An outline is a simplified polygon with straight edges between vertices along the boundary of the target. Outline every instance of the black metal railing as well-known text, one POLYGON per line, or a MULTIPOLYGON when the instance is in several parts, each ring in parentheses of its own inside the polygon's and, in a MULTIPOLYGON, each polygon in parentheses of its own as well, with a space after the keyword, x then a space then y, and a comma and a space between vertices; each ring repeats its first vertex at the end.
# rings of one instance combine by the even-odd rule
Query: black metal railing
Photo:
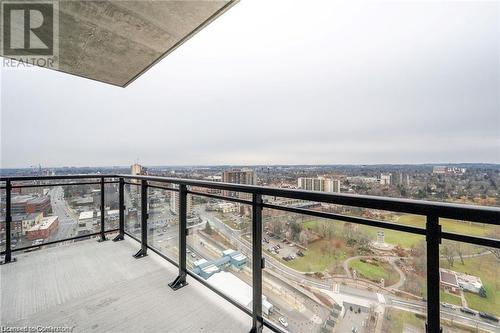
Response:
POLYGON ((13 253, 35 247, 29 246, 12 249, 11 244, 11 203, 12 189, 19 188, 59 186, 91 184, 100 185, 101 199, 100 232, 49 242, 43 246, 90 236, 98 236, 100 241, 106 241, 106 233, 119 232, 114 241, 123 240, 126 235, 141 243, 140 249, 134 256, 138 258, 146 256, 149 249, 178 267, 179 271, 177 278, 168 285, 175 290, 187 285, 186 279, 188 275, 200 282, 252 317, 253 321, 252 332, 262 332, 263 325, 279 333, 283 330, 262 316, 262 271, 265 265, 262 253, 262 210, 266 208, 382 228, 425 236, 427 267, 427 332, 440 332, 440 306, 439 245, 443 239, 500 249, 500 240, 442 231, 439 218, 446 218, 495 225, 500 225, 500 208, 380 197, 344 194, 338 194, 225 183, 185 179, 148 176, 120 175, 67 175, 43 177, 1 177, 0 181, 5 183, 0 189, 5 190, 5 250, 0 253, 5 256, 3 263, 14 262, 13 253), (186 268, 187 206, 187 194, 248 204, 252 206, 252 279, 253 295, 252 310, 248 309, 225 294, 209 285, 204 279, 186 268), (148 244, 147 225, 148 216, 147 205, 147 187, 163 189, 179 193, 178 211, 179 221, 179 257, 177 262, 148 244), (363 208, 421 215, 426 217, 425 227, 416 227, 360 217, 271 204, 263 201, 263 196, 269 196, 303 200, 363 208), (141 190, 141 235, 140 239, 125 230, 124 215, 124 184, 138 186, 141 190), (119 229, 105 230, 104 185, 108 183, 119 183, 119 229), (204 188, 243 193, 247 193, 250 199, 224 196, 192 190, 196 188, 204 188), (94 179, 94 181, 66 182, 70 180, 82 180, 94 179), (59 180, 63 182, 53 183, 48 181, 59 180), (39 183, 27 183, 34 180, 39 183))

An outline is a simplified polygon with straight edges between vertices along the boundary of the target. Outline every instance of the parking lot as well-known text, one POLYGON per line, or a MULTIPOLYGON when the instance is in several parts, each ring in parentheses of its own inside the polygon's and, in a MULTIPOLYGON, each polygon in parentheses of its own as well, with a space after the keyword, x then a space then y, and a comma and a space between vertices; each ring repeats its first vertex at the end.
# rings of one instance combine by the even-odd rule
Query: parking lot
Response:
POLYGON ((344 302, 343 304, 345 313, 343 319, 338 322, 337 332, 343 332, 362 333, 366 332, 366 327, 368 322, 369 316, 369 309, 365 307, 352 304, 344 302))
POLYGON ((294 260, 299 254, 305 252, 298 247, 297 247, 295 243, 285 240, 281 239, 267 231, 263 237, 263 246, 264 250, 277 256, 284 260, 294 260))

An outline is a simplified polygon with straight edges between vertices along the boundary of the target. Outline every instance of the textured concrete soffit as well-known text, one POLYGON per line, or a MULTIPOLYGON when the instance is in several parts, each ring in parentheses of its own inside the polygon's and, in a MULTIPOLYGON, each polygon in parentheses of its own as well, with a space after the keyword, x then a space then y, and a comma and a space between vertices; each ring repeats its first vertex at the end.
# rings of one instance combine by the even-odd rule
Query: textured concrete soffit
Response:
MULTIPOLYGON (((216 1, 203 1, 183 0, 179 1, 161 0, 152 1, 146 0, 103 0, 97 1, 75 0, 62 0, 57 2, 54 12, 54 22, 58 22, 59 26, 54 38, 55 42, 57 65, 52 67, 39 64, 38 65, 83 77, 123 87, 127 85, 233 5, 236 1, 232 0, 216 1)), ((2 49, 2 56, 23 61, 22 57, 9 54, 2 49)), ((43 29, 39 29, 38 34, 44 42, 43 29)), ((2 33, 2 46, 7 37, 2 33)), ((4 4, 9 3, 9 0, 2 0, 2 9, 4 4)), ((4 31, 6 25, 3 19, 2 26, 4 31)))

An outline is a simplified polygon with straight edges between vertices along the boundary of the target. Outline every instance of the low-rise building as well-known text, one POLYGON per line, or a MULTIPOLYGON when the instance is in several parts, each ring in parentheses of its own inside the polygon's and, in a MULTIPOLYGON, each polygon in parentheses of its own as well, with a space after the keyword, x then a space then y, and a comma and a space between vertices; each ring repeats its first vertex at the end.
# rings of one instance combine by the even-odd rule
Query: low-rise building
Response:
POLYGON ((482 280, 479 277, 470 275, 464 273, 456 272, 451 270, 440 268, 440 283, 442 288, 450 292, 455 294, 459 294, 460 290, 479 294, 483 288, 482 280))
POLYGON ((223 256, 223 258, 226 257, 228 258, 230 263, 233 267, 237 269, 241 269, 246 265, 247 261, 247 257, 239 252, 232 249, 229 249, 222 252, 223 256))
POLYGON ((32 214, 27 214, 22 221, 22 234, 25 235, 27 230, 31 229, 33 227, 42 223, 43 215, 43 213, 30 213, 32 214))
POLYGON ((232 249, 227 249, 222 252, 222 257, 216 260, 210 261, 205 259, 201 259, 193 263, 193 271, 205 279, 207 279, 214 274, 218 272, 223 268, 231 268, 236 270, 240 270, 244 268, 247 262, 247 257, 239 252, 232 249))
POLYGON ((439 271, 440 277, 440 284, 443 289, 451 293, 457 294, 460 292, 460 288, 457 279, 457 277, 454 271, 447 270, 442 268, 441 267, 439 271))
POLYGON ((45 239, 56 232, 58 228, 59 223, 58 216, 43 217, 40 224, 35 225, 31 228, 26 231, 26 238, 29 240, 41 239, 45 239))
POLYGON ((41 212, 45 214, 43 215, 49 215, 52 211, 51 205, 51 201, 49 196, 40 196, 28 201, 26 205, 26 213, 30 214, 31 213, 36 213, 41 212))
POLYGON ((92 211, 85 211, 80 213, 78 223, 77 236, 80 236, 92 233, 94 226, 94 212, 92 211))
POLYGON ((208 206, 207 209, 223 213, 237 212, 238 210, 238 205, 237 205, 233 203, 225 202, 221 202, 219 203, 213 204, 208 206))

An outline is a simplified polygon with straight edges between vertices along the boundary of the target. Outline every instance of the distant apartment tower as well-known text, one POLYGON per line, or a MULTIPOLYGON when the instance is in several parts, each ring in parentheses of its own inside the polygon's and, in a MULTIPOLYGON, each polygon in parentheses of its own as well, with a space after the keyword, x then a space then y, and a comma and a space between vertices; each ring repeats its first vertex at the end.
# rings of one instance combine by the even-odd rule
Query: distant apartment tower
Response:
MULTIPOLYGON (((146 175, 146 171, 148 170, 141 165, 137 163, 134 163, 131 167, 131 175, 137 176, 138 175, 146 175)), ((135 186, 131 186, 131 191, 135 193, 140 192, 138 191, 139 189, 135 186)), ((140 184, 142 182, 141 181, 136 179, 132 179, 131 182, 136 184, 140 184)))
POLYGON ((340 180, 322 177, 299 177, 298 180, 298 187, 301 189, 313 191, 317 191, 333 193, 340 193, 340 180))
MULTIPOLYGON (((179 192, 171 192, 170 195, 170 207, 171 211, 175 214, 178 214, 179 210, 179 192)), ((187 216, 190 217, 194 216, 193 211, 192 195, 187 195, 187 216)))
POLYGON ((147 168, 146 168, 139 164, 136 163, 131 166, 131 175, 146 175, 147 173, 147 168))
POLYGON ((386 173, 388 174, 381 174, 380 180, 380 184, 383 185, 391 185, 393 182, 392 178, 392 174, 390 173, 386 173))
POLYGON ((410 185, 410 176, 407 174, 400 172, 392 175, 392 184, 394 185, 398 185, 405 186, 405 187, 410 185))
MULTIPOLYGON (((233 169, 229 170, 225 170, 222 175, 222 182, 229 183, 241 184, 250 185, 257 185, 257 179, 256 174, 253 170, 245 169, 233 169)), ((249 199, 250 195, 245 193, 230 191, 223 191, 223 196, 236 197, 249 199)))

